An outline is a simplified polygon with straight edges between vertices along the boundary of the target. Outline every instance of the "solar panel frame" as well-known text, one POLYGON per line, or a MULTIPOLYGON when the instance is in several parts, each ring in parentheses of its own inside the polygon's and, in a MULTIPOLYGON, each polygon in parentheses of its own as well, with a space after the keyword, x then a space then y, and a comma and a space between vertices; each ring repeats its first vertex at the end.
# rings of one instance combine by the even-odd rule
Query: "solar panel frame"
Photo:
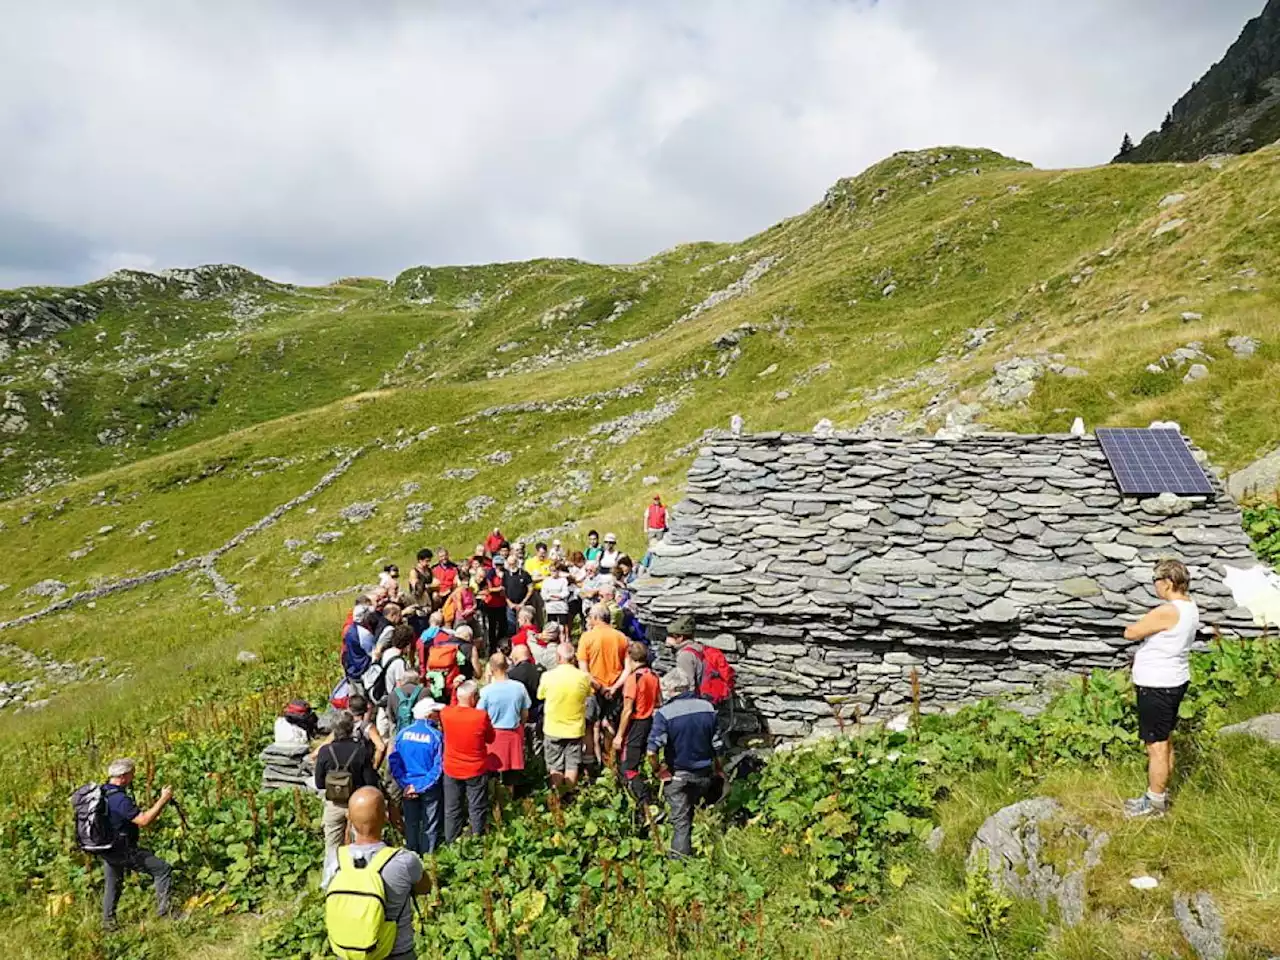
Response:
POLYGON ((1166 492, 1181 495, 1214 497, 1216 491, 1211 481, 1194 457, 1185 439, 1178 430, 1167 428, 1097 428, 1096 434, 1121 492, 1131 496, 1157 495, 1166 492))

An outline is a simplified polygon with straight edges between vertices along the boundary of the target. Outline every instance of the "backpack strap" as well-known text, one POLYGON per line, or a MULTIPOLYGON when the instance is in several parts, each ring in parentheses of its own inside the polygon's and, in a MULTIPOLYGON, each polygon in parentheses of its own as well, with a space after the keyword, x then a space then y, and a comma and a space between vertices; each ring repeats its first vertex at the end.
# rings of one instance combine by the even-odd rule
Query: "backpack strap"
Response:
POLYGON ((333 748, 333 743, 329 744, 331 758, 340 772, 349 772, 350 763, 354 760, 357 750, 353 750, 345 762, 339 762, 336 752, 333 748))
POLYGON ((337 853, 339 865, 339 869, 346 870, 354 869, 354 861, 349 846, 339 846, 337 853))

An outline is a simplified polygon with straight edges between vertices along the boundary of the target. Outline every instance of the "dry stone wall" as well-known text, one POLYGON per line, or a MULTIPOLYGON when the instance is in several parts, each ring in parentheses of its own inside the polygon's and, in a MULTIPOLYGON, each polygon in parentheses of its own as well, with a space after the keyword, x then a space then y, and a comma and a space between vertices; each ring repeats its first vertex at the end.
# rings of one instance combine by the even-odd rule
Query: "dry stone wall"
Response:
POLYGON ((696 614, 702 639, 725 650, 737 669, 742 728, 791 737, 847 722, 852 715, 890 717, 909 705, 914 673, 926 711, 984 697, 1030 691, 1052 676, 1126 664, 1133 647, 1122 639, 1123 627, 1152 605, 1151 567, 1159 558, 1178 557, 1190 566, 1206 631, 1252 632, 1252 617, 1236 607, 1222 579, 1224 564, 1251 566, 1254 561, 1234 503, 1223 493, 1211 500, 1165 496, 1141 501, 1121 496, 1097 441, 1093 437, 980 435, 955 440, 773 434, 711 436, 690 469, 687 496, 674 510, 670 533, 654 550, 649 575, 639 584, 638 599, 646 623, 664 625, 679 614, 696 614))

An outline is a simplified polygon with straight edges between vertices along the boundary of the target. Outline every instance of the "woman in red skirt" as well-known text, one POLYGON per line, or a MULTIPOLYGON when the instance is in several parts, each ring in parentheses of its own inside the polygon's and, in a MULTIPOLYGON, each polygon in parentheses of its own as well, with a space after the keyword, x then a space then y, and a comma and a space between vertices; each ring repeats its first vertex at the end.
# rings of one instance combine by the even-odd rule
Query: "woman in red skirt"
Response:
POLYGON ((516 776, 525 766, 525 739, 524 728, 532 704, 527 690, 523 683, 508 678, 508 662, 505 655, 498 651, 489 658, 489 682, 482 688, 478 706, 488 713, 496 736, 489 747, 489 769, 503 773, 503 783, 511 785, 516 776))

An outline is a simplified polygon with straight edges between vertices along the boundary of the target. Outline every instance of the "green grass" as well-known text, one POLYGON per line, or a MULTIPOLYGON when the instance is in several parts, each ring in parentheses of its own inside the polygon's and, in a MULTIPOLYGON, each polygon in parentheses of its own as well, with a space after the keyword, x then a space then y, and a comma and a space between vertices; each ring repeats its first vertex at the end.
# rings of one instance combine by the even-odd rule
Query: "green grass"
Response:
MULTIPOLYGON (((217 560, 217 570, 236 586, 244 614, 230 616, 201 575, 185 574, 4 632, 0 640, 71 661, 103 656, 111 678, 41 692, 52 701, 43 711, 0 714, 0 770, 30 762, 23 746, 59 745, 66 730, 126 723, 141 731, 203 690, 252 690, 254 671, 233 662, 243 648, 276 663, 307 662, 323 677, 346 599, 270 614, 263 609, 285 598, 369 584, 387 558, 406 566, 420 545, 466 551, 496 524, 512 536, 571 523, 570 542, 595 526, 640 551, 640 508, 655 488, 674 503, 703 431, 741 413, 750 429, 807 429, 824 416, 847 428, 892 408, 918 418, 940 386, 921 382, 875 402, 867 394, 924 370, 945 375, 957 400, 976 401, 996 362, 1018 354, 1061 353, 1088 378, 1045 377, 1024 407, 986 409, 980 419, 1000 429, 1063 431, 1078 414, 1091 426, 1175 419, 1222 466, 1234 469, 1280 444, 1280 233, 1280 150, 1269 149, 1222 165, 1134 166, 1042 172, 984 151, 947 148, 892 158, 833 188, 831 200, 736 244, 684 244, 631 267, 561 260, 408 270, 392 282, 354 278, 307 290, 239 276, 230 293, 183 300, 173 287, 147 287, 123 300, 118 281, 85 288, 106 305, 99 319, 0 361, 0 373, 27 408, 28 432, 2 437, 0 522, 1 620, 40 610, 46 602, 21 591, 50 576, 77 590, 207 552, 312 485, 348 451, 365 451, 331 488, 217 560), (1210 379, 1184 386, 1180 373, 1148 374, 1146 364, 1194 339, 1213 357, 1210 379), (677 412, 616 444, 590 428, 676 399, 677 412), (678 322, 765 257, 777 258, 749 292, 678 322), (31 495, 19 493, 35 462, 49 460, 68 480, 31 495), (37 398, 56 364, 63 417, 45 416, 37 398), (353 526, 339 512, 356 500, 378 500, 375 518, 353 526), (401 530, 406 503, 432 503, 420 533, 401 530), (1262 341, 1254 358, 1236 360, 1225 341, 1241 333, 1262 341), (716 349, 715 339, 744 323, 756 328, 735 350, 716 349), (969 329, 995 326, 985 346, 962 353, 969 329), (248 320, 235 299, 247 292, 269 310, 248 320), (443 470, 468 466, 480 471, 471 481, 443 481, 443 470), (483 494, 496 503, 464 523, 468 501, 483 494), (100 445, 98 432, 121 426, 128 444, 100 445), (484 411, 564 400, 570 409, 484 411), (1176 215, 1188 223, 1157 239, 1155 227, 1176 215), (298 564, 306 548, 325 554, 314 569, 298 564), (590 401, 583 398, 625 386, 640 392, 590 401), (566 487, 566 470, 582 471, 590 486, 566 487), (1188 199, 1162 211, 1160 198, 1178 191, 1188 199), (331 530, 343 538, 317 546, 315 536, 331 530), (483 459, 500 450, 513 455, 505 465, 483 459)), ((1168 888, 1136 899, 1122 874, 1154 862, 1178 883, 1212 885, 1229 904, 1231 923, 1276 951, 1277 839, 1262 804, 1275 801, 1276 753, 1238 742, 1189 756, 1177 816, 1166 823, 1117 830, 1103 867, 1105 916, 1055 940, 1037 911, 1016 908, 1001 956, 1138 957, 1143 935, 1170 952, 1168 888)), ((770 942, 768 956, 982 956, 947 907, 963 884, 963 848, 980 818, 1031 787, 1009 774, 975 778, 941 807, 948 838, 942 856, 911 859, 912 881, 871 912, 770 942)), ((1080 809, 1107 811, 1141 779, 1136 759, 1112 768, 1061 771, 1035 786, 1080 809)), ((770 861, 779 890, 801 881, 786 854, 752 847, 746 832, 741 854, 770 861)), ((3 660, 0 679, 20 679, 25 672, 3 660)))

